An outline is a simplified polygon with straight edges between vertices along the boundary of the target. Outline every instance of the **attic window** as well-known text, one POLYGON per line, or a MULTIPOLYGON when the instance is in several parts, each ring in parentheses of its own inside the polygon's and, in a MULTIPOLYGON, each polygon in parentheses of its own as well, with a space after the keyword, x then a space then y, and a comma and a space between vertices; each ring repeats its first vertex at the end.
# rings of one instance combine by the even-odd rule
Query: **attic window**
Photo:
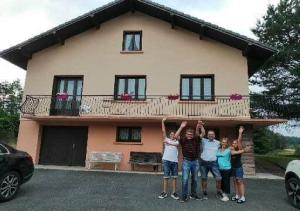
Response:
POLYGON ((122 50, 125 51, 141 51, 142 49, 142 31, 124 31, 123 34, 123 45, 122 50))

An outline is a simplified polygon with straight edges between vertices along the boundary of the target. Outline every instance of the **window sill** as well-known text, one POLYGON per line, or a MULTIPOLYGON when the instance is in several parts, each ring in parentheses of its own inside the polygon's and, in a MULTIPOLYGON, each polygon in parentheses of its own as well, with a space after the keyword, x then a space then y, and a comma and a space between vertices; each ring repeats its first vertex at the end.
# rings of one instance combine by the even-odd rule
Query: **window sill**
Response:
POLYGON ((119 53, 124 54, 142 54, 145 52, 143 51, 122 51, 119 53))
POLYGON ((203 100, 181 100, 180 99, 179 104, 218 104, 218 103, 217 101, 203 100))
POLYGON ((143 145, 143 143, 141 142, 118 142, 116 141, 112 144, 119 145, 143 145))

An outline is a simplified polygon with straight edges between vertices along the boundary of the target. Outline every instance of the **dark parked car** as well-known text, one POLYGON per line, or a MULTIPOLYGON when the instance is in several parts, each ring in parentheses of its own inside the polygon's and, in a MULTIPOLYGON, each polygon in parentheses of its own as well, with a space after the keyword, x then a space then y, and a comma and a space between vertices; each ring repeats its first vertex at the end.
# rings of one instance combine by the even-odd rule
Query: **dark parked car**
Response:
POLYGON ((32 176, 34 171, 34 167, 33 163, 32 158, 28 153, 17 150, 1 142, 0 143, 0 201, 7 201, 13 199, 16 195, 20 187, 20 185, 28 181, 32 176))

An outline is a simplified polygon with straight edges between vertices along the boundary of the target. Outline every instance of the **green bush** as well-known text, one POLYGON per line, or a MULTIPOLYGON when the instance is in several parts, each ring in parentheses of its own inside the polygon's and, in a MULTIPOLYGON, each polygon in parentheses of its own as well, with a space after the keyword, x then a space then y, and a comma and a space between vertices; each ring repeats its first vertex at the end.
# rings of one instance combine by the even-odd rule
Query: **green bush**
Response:
POLYGON ((296 157, 284 156, 276 156, 260 155, 256 155, 256 158, 259 159, 267 161, 276 165, 283 169, 286 169, 288 163, 293 160, 298 159, 300 159, 296 157))
POLYGON ((299 156, 300 158, 300 145, 297 145, 295 148, 295 153, 294 154, 298 157, 299 156))

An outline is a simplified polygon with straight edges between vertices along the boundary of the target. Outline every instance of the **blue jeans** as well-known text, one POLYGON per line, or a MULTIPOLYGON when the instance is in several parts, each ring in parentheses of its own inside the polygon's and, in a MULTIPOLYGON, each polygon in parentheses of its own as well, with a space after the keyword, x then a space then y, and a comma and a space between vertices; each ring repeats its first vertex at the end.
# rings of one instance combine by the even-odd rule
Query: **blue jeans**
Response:
POLYGON ((168 178, 172 177, 173 178, 177 178, 178 174, 178 164, 179 163, 170 161, 164 160, 163 159, 164 173, 164 178, 168 178))
POLYGON ((201 160, 199 161, 200 165, 200 170, 202 180, 203 179, 207 179, 208 173, 210 170, 216 180, 219 181, 223 180, 222 179, 221 173, 220 173, 218 165, 216 161, 207 161, 201 160))
POLYGON ((197 185, 198 177, 199 165, 199 161, 197 160, 190 161, 185 159, 183 160, 182 175, 182 198, 186 198, 188 195, 188 187, 190 172, 191 174, 191 195, 196 195, 197 193, 197 185))
POLYGON ((243 171, 243 167, 238 167, 240 168, 232 168, 232 177, 234 177, 236 179, 243 179, 244 172, 243 171))

